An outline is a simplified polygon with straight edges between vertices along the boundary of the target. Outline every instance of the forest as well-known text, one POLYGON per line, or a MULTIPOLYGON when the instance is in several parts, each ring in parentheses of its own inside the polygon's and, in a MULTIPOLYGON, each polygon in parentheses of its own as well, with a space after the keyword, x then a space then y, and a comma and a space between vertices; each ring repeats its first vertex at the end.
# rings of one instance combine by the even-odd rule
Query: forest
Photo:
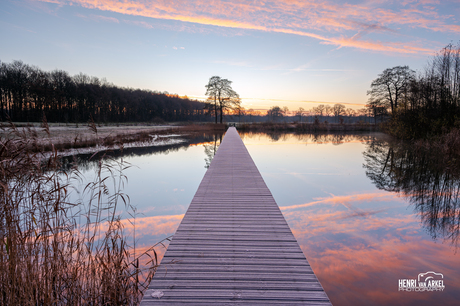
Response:
POLYGON ((48 122, 63 122, 70 123, 87 122, 91 120, 98 122, 151 122, 200 120, 209 119, 205 114, 204 103, 199 101, 164 92, 118 87, 104 80, 81 73, 71 77, 68 72, 62 70, 44 71, 37 67, 26 64, 21 61, 14 61, 10 63, 0 62, 0 117, 1 121, 10 120, 16 122, 40 122, 45 114, 48 122))

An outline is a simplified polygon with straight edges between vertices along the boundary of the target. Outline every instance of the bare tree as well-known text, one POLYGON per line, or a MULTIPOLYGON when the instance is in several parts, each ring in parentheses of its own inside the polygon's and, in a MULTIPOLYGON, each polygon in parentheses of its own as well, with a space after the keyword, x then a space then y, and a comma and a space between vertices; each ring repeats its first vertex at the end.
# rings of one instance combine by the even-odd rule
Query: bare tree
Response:
POLYGON ((299 108, 295 113, 296 114, 294 115, 299 117, 299 122, 302 122, 302 115, 303 115, 305 111, 304 108, 300 107, 299 108))
POLYGON ((332 107, 328 105, 326 105, 324 109, 324 111, 327 117, 328 115, 328 117, 333 113, 332 111, 332 107))
POLYGON ((249 111, 244 108, 243 106, 239 105, 233 109, 233 114, 237 116, 238 116, 238 122, 241 122, 241 117, 242 115, 244 119, 244 116, 248 114, 249 111))
POLYGON ((321 104, 322 105, 318 105, 316 108, 317 112, 320 116, 323 116, 323 114, 325 110, 325 105, 321 104))
POLYGON ((349 121, 350 123, 351 121, 351 117, 354 117, 356 113, 355 110, 354 110, 351 108, 347 108, 344 110, 344 114, 348 117, 349 121))
POLYGON ((365 117, 365 118, 364 122, 365 120, 365 123, 368 116, 369 110, 366 108, 362 108, 357 111, 357 116, 364 117, 365 117))
POLYGON ((374 121, 375 125, 377 122, 377 118, 380 117, 381 122, 383 120, 381 119, 388 115, 388 112, 387 107, 383 106, 379 106, 374 104, 369 104, 366 106, 369 110, 369 112, 370 116, 374 117, 374 121))
POLYGON ((410 83, 415 77, 415 72, 407 66, 396 66, 396 67, 385 69, 371 84, 371 90, 366 93, 370 95, 369 102, 370 105, 381 106, 385 106, 391 109, 392 115, 398 107, 401 100, 405 93, 407 93, 407 89, 410 83))
POLYGON ((238 95, 235 91, 234 93, 236 96, 221 98, 220 101, 219 105, 220 113, 220 123, 224 122, 223 121, 223 114, 229 111, 241 109, 241 101, 238 95))
POLYGON ((267 111, 267 115, 271 120, 275 122, 278 119, 283 117, 283 110, 278 106, 273 106, 267 111))
POLYGON ((219 76, 214 76, 209 79, 208 84, 204 87, 206 87, 206 93, 204 93, 208 96, 207 101, 208 105, 211 105, 207 107, 210 111, 211 110, 213 109, 213 113, 215 116, 215 122, 217 125, 218 112, 217 110, 218 106, 217 101, 219 93, 218 87, 219 88, 218 82, 219 83, 221 79, 219 76))
POLYGON ((233 109, 240 106, 241 102, 238 94, 232 89, 231 84, 232 82, 227 79, 223 79, 218 76, 214 76, 209 79, 208 84, 204 86, 207 88, 206 93, 209 102, 213 103, 216 123, 217 123, 217 114, 219 108, 220 116, 220 123, 224 122, 223 121, 223 115, 226 110, 233 109))
POLYGON ((282 112, 284 117, 284 121, 286 122, 286 120, 289 115, 289 108, 286 106, 285 106, 282 108, 282 112))
POLYGON ((317 115, 318 113, 317 107, 313 107, 310 109, 310 113, 314 115, 317 115))
POLYGON ((343 104, 336 103, 332 108, 332 112, 336 118, 336 119, 338 123, 338 120, 339 116, 343 114, 346 108, 343 104))

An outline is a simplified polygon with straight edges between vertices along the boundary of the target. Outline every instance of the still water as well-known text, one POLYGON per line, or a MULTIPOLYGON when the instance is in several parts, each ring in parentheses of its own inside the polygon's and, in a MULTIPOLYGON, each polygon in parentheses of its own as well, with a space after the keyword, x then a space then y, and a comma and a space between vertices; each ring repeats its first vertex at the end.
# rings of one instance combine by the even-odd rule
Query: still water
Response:
MULTIPOLYGON (((347 135, 331 134, 312 135, 240 133, 247 148, 284 215, 303 251, 330 299, 333 305, 458 305, 460 298, 460 256, 457 243, 460 228, 459 177, 426 156, 422 157, 412 154, 410 147, 403 145, 380 133, 347 135), (444 291, 414 292, 398 291, 399 281, 403 279, 417 279, 419 274, 430 271, 443 274, 444 291)), ((221 140, 223 135, 206 135, 186 143, 157 148, 130 151, 122 158, 133 165, 124 172, 128 179, 123 191, 129 195, 131 203, 136 207, 136 241, 138 247, 148 247, 166 237, 173 235, 189 205, 221 140)), ((89 177, 92 170, 90 163, 83 163, 81 169, 89 177)))

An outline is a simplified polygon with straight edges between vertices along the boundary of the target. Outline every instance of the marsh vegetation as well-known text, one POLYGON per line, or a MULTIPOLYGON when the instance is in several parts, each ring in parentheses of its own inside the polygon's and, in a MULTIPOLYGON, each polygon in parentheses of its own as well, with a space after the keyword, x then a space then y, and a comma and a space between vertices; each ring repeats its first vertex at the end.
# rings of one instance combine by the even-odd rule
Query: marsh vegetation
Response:
POLYGON ((6 136, 0 137, 0 171, 1 179, 0 194, 0 304, 5 305, 137 305, 145 288, 156 269, 158 262, 155 246, 141 252, 136 249, 135 239, 125 230, 117 207, 123 206, 131 221, 135 220, 135 208, 130 205, 129 197, 122 192, 126 178, 123 173, 129 166, 126 162, 105 157, 98 160, 95 170, 95 180, 85 184, 81 190, 77 188, 82 180, 81 174, 76 166, 62 172, 60 157, 56 149, 52 147, 51 156, 44 154, 43 150, 36 146, 37 134, 33 129, 19 130, 11 123, 6 136))

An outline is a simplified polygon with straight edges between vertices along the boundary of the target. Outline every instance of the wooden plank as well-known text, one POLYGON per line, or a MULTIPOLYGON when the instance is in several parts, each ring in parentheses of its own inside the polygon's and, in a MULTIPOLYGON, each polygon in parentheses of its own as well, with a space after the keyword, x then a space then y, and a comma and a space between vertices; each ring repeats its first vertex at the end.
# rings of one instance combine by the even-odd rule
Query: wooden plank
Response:
POLYGON ((304 255, 277 205, 245 147, 235 128, 229 128, 185 215, 174 236, 152 281, 140 305, 228 305, 232 304, 261 305, 332 305, 304 255))
MULTIPOLYGON (((297 265, 292 266, 273 266, 269 271, 273 273, 284 272, 302 274, 309 273, 313 273, 311 267, 308 265, 301 266, 297 265)), ((213 266, 199 265, 192 267, 187 265, 183 265, 179 268, 174 271, 185 272, 192 272, 201 271, 206 272, 213 271, 228 270, 228 266, 216 265, 213 266)), ((254 264, 249 266, 247 265, 232 265, 231 267, 232 271, 237 272, 266 272, 266 265, 258 264, 256 265, 254 264)), ((156 271, 159 273, 168 273, 167 267, 162 267, 156 271)))
MULTIPOLYGON (((210 306, 214 306, 243 305, 267 305, 274 306, 297 305, 323 306, 331 305, 329 301, 313 301, 303 302, 299 303, 299 301, 273 300, 251 300, 249 301, 246 299, 240 301, 236 299, 232 299, 231 301, 219 299, 196 299, 192 301, 188 300, 185 301, 181 299, 165 298, 161 300, 152 298, 145 298, 142 302, 142 306, 149 305, 191 305, 210 306)), ((150 296, 151 292, 155 292, 155 290, 147 290, 146 296, 150 296)))
MULTIPOLYGON (((224 289, 229 287, 228 281, 208 280, 197 282, 194 280, 182 280, 179 284, 174 280, 162 280, 155 283, 155 288, 160 289, 166 289, 170 288, 181 289, 224 289)), ((288 290, 292 288, 292 282, 282 282, 276 281, 272 282, 266 281, 246 281, 243 283, 234 283, 233 285, 236 290, 241 289, 256 288, 252 290, 257 290, 257 288, 263 288, 267 290, 288 290)), ((321 286, 316 282, 299 282, 295 285, 301 290, 320 290, 321 286)))
MULTIPOLYGON (((327 297, 322 289, 316 290, 306 290, 298 291, 286 289, 282 290, 252 290, 244 289, 235 291, 233 288, 231 290, 219 289, 203 289, 206 294, 206 298, 214 298, 233 299, 264 300, 276 299, 280 300, 303 301, 324 301, 327 297)), ((203 298, 201 290, 187 289, 177 289, 173 288, 168 296, 169 297, 183 299, 198 298, 202 299, 203 298)))

